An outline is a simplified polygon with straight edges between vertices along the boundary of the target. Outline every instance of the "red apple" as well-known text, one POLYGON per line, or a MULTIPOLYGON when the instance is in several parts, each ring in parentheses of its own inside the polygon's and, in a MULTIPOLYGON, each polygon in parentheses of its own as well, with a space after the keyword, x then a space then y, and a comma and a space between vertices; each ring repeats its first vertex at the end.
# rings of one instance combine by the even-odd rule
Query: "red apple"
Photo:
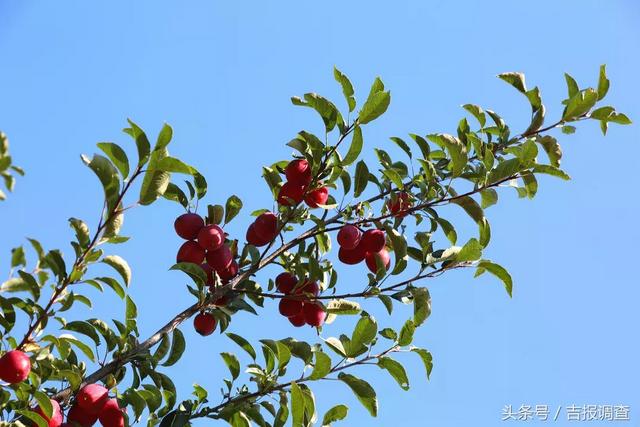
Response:
POLYGON ((197 238, 198 233, 203 226, 204 228, 204 220, 198 215, 194 213, 185 213, 177 218, 174 223, 174 227, 177 234, 184 239, 189 240, 193 240, 197 238))
POLYGON ((279 311, 283 316, 288 317, 294 316, 300 313, 303 307, 303 303, 301 300, 286 298, 282 298, 279 303, 279 311))
POLYGON ((205 336, 212 334, 215 330, 217 322, 215 318, 211 314, 207 313, 200 313, 194 317, 194 328, 200 335, 205 336))
POLYGON ((385 235, 384 231, 377 229, 372 229, 365 232, 362 237, 361 243, 366 253, 375 252, 379 252, 385 247, 386 241, 385 235))
POLYGON ((274 213, 270 212, 265 212, 257 217, 254 223, 254 229, 255 233, 260 239, 268 241, 272 240, 276 237, 278 229, 278 218, 274 213))
POLYGON ((298 282, 298 279, 292 274, 288 272, 283 272, 276 277, 275 282, 278 291, 284 294, 289 294, 293 289, 298 282))
POLYGON ((67 414, 67 423, 77 426, 84 427, 89 427, 93 426, 96 422, 98 418, 98 414, 92 414, 87 412, 77 404, 74 404, 71 408, 67 414))
POLYGON ((398 218, 405 218, 408 214, 407 209, 411 208, 411 204, 409 195, 405 192, 401 192, 387 202, 387 206, 391 214, 398 218))
POLYGON ((239 270, 239 265, 234 259, 229 266, 224 270, 219 273, 221 279, 222 279, 223 283, 226 283, 237 275, 239 270))
POLYGON ((298 295, 302 294, 316 296, 319 294, 320 290, 319 285, 315 282, 309 281, 307 281, 294 292, 298 295))
POLYGON ((246 238, 248 243, 254 246, 259 247, 267 245, 272 239, 264 239, 258 236, 256 232, 256 226, 254 222, 247 228, 246 238))
POLYGON ((85 412, 89 414, 96 415, 98 414, 108 399, 108 389, 99 384, 87 384, 79 390, 76 396, 76 404, 85 412))
POLYGON ((187 262, 197 264, 201 264, 205 257, 205 251, 199 244, 194 241, 187 241, 180 247, 176 257, 177 262, 187 262))
POLYGON ((312 171, 310 166, 307 160, 302 159, 298 159, 290 162, 285 169, 285 175, 288 181, 292 183, 297 185, 304 186, 308 185, 311 181, 312 177, 312 171))
POLYGON ((381 251, 374 253, 367 253, 366 258, 366 264, 370 271, 375 274, 378 269, 377 265, 378 259, 387 271, 390 265, 390 257, 389 252, 384 247, 381 251))
POLYGON ((10 384, 15 384, 24 381, 29 375, 31 368, 31 363, 29 358, 26 354, 19 350, 11 350, 4 354, 0 359, 0 379, 10 384))
POLYGON ((288 317, 288 319, 291 323, 292 325, 296 327, 300 327, 304 326, 306 322, 305 319, 304 313, 305 312, 301 311, 296 315, 288 317))
POLYGON ((345 224, 339 231, 337 235, 337 239, 339 246, 348 250, 355 249, 361 240, 362 236, 362 233, 359 228, 355 226, 350 224, 345 224))
POLYGON ((294 206, 298 204, 303 200, 306 189, 306 187, 295 184, 291 182, 286 182, 280 189, 278 195, 278 204, 285 206, 294 206))
POLYGON ((221 247, 225 239, 224 230, 217 225, 213 224, 203 227, 198 233, 197 238, 198 242, 202 248, 208 251, 216 250, 221 247))
POLYGON ((326 313, 323 308, 319 303, 308 303, 304 305, 303 310, 305 322, 311 326, 317 327, 321 326, 326 318, 326 313))
POLYGON ((122 410, 118 404, 117 399, 113 398, 107 401, 101 411, 99 415, 99 421, 103 427, 124 427, 125 423, 125 418, 122 410))
POLYGON ((304 199, 307 205, 312 208, 316 208, 320 205, 326 205, 328 198, 329 192, 327 187, 321 187, 308 192, 304 199))
POLYGON ((39 405, 34 411, 39 414, 47 422, 49 427, 60 427, 62 423, 63 419, 61 409, 59 404, 56 400, 50 399, 50 402, 52 406, 52 412, 51 417, 47 417, 41 407, 39 405))
POLYGON ((208 251, 206 254, 207 263, 219 274, 223 271, 229 267, 233 260, 233 255, 230 249, 227 245, 222 245, 220 248, 214 251, 208 251))
POLYGON ((338 257, 341 262, 345 264, 354 265, 364 261, 366 254, 362 241, 353 249, 348 249, 341 247, 338 252, 338 257))

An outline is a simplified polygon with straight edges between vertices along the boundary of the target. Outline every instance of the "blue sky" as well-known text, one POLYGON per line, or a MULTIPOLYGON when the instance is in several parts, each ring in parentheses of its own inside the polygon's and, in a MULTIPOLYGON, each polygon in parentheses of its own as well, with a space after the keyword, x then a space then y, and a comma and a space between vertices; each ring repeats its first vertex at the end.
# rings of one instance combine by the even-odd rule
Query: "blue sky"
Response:
MULTIPOLYGON (((351 77, 361 100, 378 74, 392 91, 392 104, 385 116, 365 130, 367 157, 377 145, 399 156, 387 137, 410 133, 452 132, 463 113, 459 105, 471 102, 499 111, 516 130, 524 127, 529 107, 519 94, 494 76, 503 71, 524 71, 530 86, 540 85, 550 118, 558 117, 566 91, 562 72, 570 72, 583 86, 596 84, 598 65, 606 63, 612 84, 607 100, 638 122, 637 84, 640 6, 630 1, 502 2, 498 1, 294 2, 116 1, 106 2, 0 2, 0 128, 9 135, 14 160, 29 172, 0 209, 0 247, 8 270, 9 251, 27 236, 39 238, 48 248, 62 247, 69 255, 67 217, 80 217, 94 225, 100 204, 98 183, 78 157, 95 151, 95 142, 108 141, 131 144, 120 130, 130 116, 154 136, 166 120, 174 127, 173 154, 197 166, 209 180, 208 203, 220 203, 233 193, 245 199, 245 214, 272 203, 260 176, 260 166, 291 156, 284 144, 301 129, 320 131, 318 119, 309 110, 292 107, 288 97, 314 90, 341 103, 340 92, 331 75, 334 64, 351 77)), ((638 420, 640 367, 637 261, 639 192, 636 185, 638 126, 613 127, 604 139, 594 123, 584 123, 575 135, 561 137, 565 155, 562 166, 574 179, 567 183, 543 178, 537 199, 523 201, 508 192, 488 212, 494 237, 486 255, 509 268, 516 282, 512 301, 491 277, 472 279, 471 271, 453 272, 430 284, 434 313, 415 341, 433 352, 436 366, 427 384, 417 358, 403 357, 412 378, 412 390, 403 393, 384 372, 370 366, 356 372, 379 390, 380 416, 372 420, 342 385, 333 382, 314 386, 321 412, 337 402, 348 400, 352 409, 346 426, 386 426, 405 421, 427 426, 499 425, 502 406, 613 404, 631 405, 632 420, 638 420)), ((127 217, 123 233, 134 238, 116 249, 135 269, 131 293, 138 303, 142 335, 148 335, 192 301, 179 274, 168 271, 179 243, 171 225, 180 208, 162 201, 151 208, 136 209, 127 217)), ((186 326, 189 351, 172 372, 185 398, 194 381, 209 387, 214 399, 226 371, 217 352, 236 349, 223 337, 200 338, 186 326)), ((257 317, 241 314, 229 329, 251 338, 281 338, 294 333, 312 339, 312 330, 294 331, 271 304, 257 317)), ((106 318, 123 309, 117 299, 106 295, 89 315, 106 318)), ((341 268, 344 289, 358 289, 363 270, 341 268)), ((410 312, 400 308, 392 320, 376 307, 371 310, 382 325, 400 325, 410 312)), ((352 328, 352 318, 324 328, 328 337, 352 328)), ((243 235, 249 220, 246 216, 227 229, 233 235, 243 235)))

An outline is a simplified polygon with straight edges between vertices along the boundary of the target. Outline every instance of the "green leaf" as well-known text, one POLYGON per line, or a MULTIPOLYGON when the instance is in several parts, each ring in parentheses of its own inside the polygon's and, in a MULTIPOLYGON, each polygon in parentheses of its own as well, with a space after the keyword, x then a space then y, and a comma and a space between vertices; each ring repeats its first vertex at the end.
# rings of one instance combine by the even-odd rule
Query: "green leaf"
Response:
POLYGON ((418 348, 412 348, 411 351, 417 353, 420 357, 425 367, 427 375, 427 379, 429 379, 433 366, 433 361, 432 356, 430 352, 424 349, 418 348))
POLYGON ((405 141, 398 137, 390 137, 391 140, 407 154, 411 160, 412 156, 411 150, 409 146, 405 141))
POLYGON ((351 144, 347 153, 342 161, 342 165, 345 166, 349 165, 356 161, 362 150, 363 146, 363 140, 362 131, 360 126, 355 126, 353 133, 352 140, 351 144))
POLYGON ((241 199, 235 195, 231 195, 226 202, 225 211, 225 218, 224 223, 227 224, 239 213, 243 206, 241 199))
POLYGON ((53 410, 53 406, 50 399, 47 394, 41 391, 35 391, 34 396, 38 404, 38 406, 43 412, 46 417, 50 419, 52 416, 53 410))
POLYGON ((600 66, 598 86, 597 88, 598 100, 603 99, 606 95, 608 91, 610 84, 609 80, 606 75, 606 65, 604 64, 600 66))
POLYGON ((481 208, 485 209, 497 203, 498 199, 498 194, 496 190, 492 188, 487 188, 480 191, 481 199, 481 208))
POLYGON ((542 147, 546 153, 549 159, 551 165, 555 167, 559 167, 562 156, 562 151, 557 139, 548 135, 544 135, 546 136, 536 138, 536 140, 542 147))
POLYGON ((359 113, 358 120, 360 124, 365 124, 374 120, 383 114, 387 109, 390 103, 391 97, 389 91, 381 91, 370 94, 359 113))
POLYGON ((128 123, 132 127, 124 129, 124 132, 130 135, 135 141, 138 153, 139 160, 137 168, 141 168, 148 161, 150 152, 150 144, 148 139, 145 133, 139 126, 129 119, 127 119, 128 123))
POLYGON ((81 247, 85 248, 89 245, 90 241, 90 232, 88 227, 86 223, 79 219, 73 218, 69 218, 70 225, 75 230, 77 240, 81 247))
POLYGON ((338 379, 345 383, 353 392, 362 405, 367 409, 371 416, 376 417, 378 409, 378 403, 375 391, 369 383, 352 375, 342 372, 338 375, 338 379))
POLYGON ((378 329, 376 319, 367 315, 363 315, 357 323, 352 335, 351 341, 352 347, 356 349, 362 346, 362 345, 367 346, 373 341, 376 336, 378 329))
POLYGON ((30 410, 24 409, 22 410, 15 410, 16 414, 23 416, 33 422, 37 424, 38 427, 48 427, 48 422, 41 416, 35 412, 34 412, 30 410))
POLYGON ((365 162, 362 160, 357 163, 355 175, 354 180, 354 197, 359 197, 365 189, 367 185, 369 177, 369 171, 367 166, 365 162))
POLYGON ((484 112, 481 107, 478 106, 473 104, 466 104, 462 106, 464 107, 463 108, 473 115, 479 123, 481 127, 484 127, 486 123, 486 116, 484 112))
POLYGON ((576 95, 579 91, 579 87, 574 78, 568 74, 566 72, 565 74, 565 79, 567 84, 568 92, 568 98, 570 99, 576 95))
POLYGON ((106 264, 110 266, 116 270, 120 275, 124 281, 127 286, 130 284, 131 276, 131 270, 128 264, 124 259, 117 255, 110 255, 103 258, 101 262, 106 264))
POLYGON ((322 423, 322 427, 330 427, 333 422, 339 421, 344 419, 348 414, 349 409, 346 405, 340 404, 329 409, 324 415, 322 423))
POLYGON ((395 360, 388 357, 383 357, 378 360, 378 365, 381 369, 385 369, 394 378, 401 388, 405 391, 409 389, 409 381, 406 372, 404 368, 400 363, 395 360))
POLYGON ((309 379, 313 380, 317 380, 325 377, 331 370, 331 358, 325 353, 321 351, 314 352, 315 357, 315 361, 314 365, 313 370, 309 376, 309 379))
POLYGON ((121 147, 114 143, 107 142, 97 143, 97 145, 107 156, 119 170, 123 178, 127 178, 129 174, 129 161, 125 151, 121 147))
POLYGON ((162 365, 165 366, 171 366, 175 364, 180 358, 184 352, 186 347, 186 343, 183 334, 177 327, 173 332, 172 339, 172 343, 168 358, 162 365))
POLYGON ((111 162, 106 158, 96 154, 90 161, 85 157, 83 155, 83 160, 97 176, 102 184, 107 205, 107 211, 110 212, 114 209, 119 197, 120 183, 118 176, 118 172, 111 162))
POLYGON ((92 339, 96 346, 100 345, 100 339, 94 327, 89 323, 85 321, 73 321, 66 324, 62 329, 71 331, 79 333, 84 335, 92 339))
POLYGON ((598 99, 598 94, 593 88, 589 88, 575 94, 574 96, 570 98, 562 117, 563 121, 570 121, 578 118, 585 114, 594 106, 598 99))
POLYGON ((234 380, 239 376, 240 369, 240 365, 237 357, 233 354, 226 352, 220 353, 220 354, 228 368, 234 380))
POLYGON ((486 271, 492 274, 498 278, 502 281, 509 296, 512 297, 513 283, 511 276, 506 269, 498 264, 492 262, 488 260, 481 260, 478 264, 475 275, 476 278, 486 271))
POLYGON ((249 354, 252 358, 254 361, 256 358, 256 353, 254 349, 248 341, 244 338, 238 335, 233 333, 227 332, 226 335, 229 338, 233 341, 249 354))
POLYGON ((452 203, 456 204, 463 208, 472 219, 477 223, 481 223, 484 219, 484 214, 482 209, 478 203, 472 198, 468 196, 465 196, 452 200, 452 203))
POLYGON ((483 246, 479 243, 477 239, 473 238, 466 243, 458 253, 456 257, 456 262, 462 262, 473 261, 477 260, 481 257, 482 253, 483 246))
POLYGON ((132 299, 127 294, 126 299, 126 303, 125 312, 127 324, 128 327, 130 322, 134 322, 137 317, 138 313, 137 311, 137 307, 132 299))
POLYGON ((149 205, 163 195, 169 185, 170 173, 160 168, 160 162, 169 155, 165 147, 161 149, 156 149, 152 152, 148 166, 144 176, 140 191, 139 199, 139 203, 143 205, 149 205))
POLYGON ((415 326, 417 327, 423 324, 426 319, 430 316, 431 312, 431 301, 430 294, 427 288, 412 288, 410 291, 412 295, 413 299, 414 309, 414 314, 413 321, 415 326))
POLYGON ((527 93, 525 81, 525 77, 523 73, 515 72, 508 72, 504 73, 498 75, 498 77, 508 83, 519 91, 523 93, 527 93))
POLYGON ((489 173, 487 179, 487 185, 494 184, 509 179, 514 176, 520 171, 522 166, 520 158, 512 158, 501 162, 493 169, 489 173))
POLYGON ((436 221, 440 226, 443 232, 452 245, 455 245, 457 241, 457 234, 452 224, 448 221, 441 217, 437 217, 436 221))
POLYGON ((536 165, 532 168, 532 172, 546 174, 566 180, 571 180, 570 176, 565 172, 560 169, 553 166, 547 165, 536 165))
POLYGON ((325 342, 329 348, 330 348, 339 355, 343 357, 347 357, 347 350, 344 346, 340 340, 334 337, 330 337, 325 340, 325 342))
POLYGON ((406 346, 410 344, 413 340, 413 336, 415 331, 415 323, 411 320, 407 320, 400 331, 398 341, 398 345, 402 346, 406 346))
POLYGON ((184 262, 173 265, 169 270, 176 270, 184 272, 192 278, 196 284, 200 285, 204 285, 208 280, 207 275, 202 268, 198 265, 191 263, 184 262))
POLYGON ((343 94, 347 102, 348 106, 350 112, 354 110, 356 105, 356 101, 354 97, 354 89, 348 77, 339 70, 334 66, 334 77, 337 82, 341 85, 343 94))
POLYGON ((431 141, 447 150, 451 159, 452 172, 453 176, 459 176, 464 170, 467 164, 468 159, 465 145, 459 140, 453 136, 448 134, 431 134, 426 137, 431 141))
POLYGON ((291 382, 291 405, 292 423, 292 427, 303 427, 303 422, 305 405, 305 401, 303 393, 300 387, 296 382, 291 382))
POLYGON ((189 175, 193 175, 196 171, 193 167, 185 163, 179 159, 169 156, 165 156, 158 160, 156 167, 160 170, 171 173, 180 173, 189 175))
POLYGON ((158 135, 156 143, 154 150, 160 150, 165 148, 170 143, 172 139, 173 133, 171 126, 165 123, 162 128, 158 135))
POLYGON ((292 97, 291 100, 294 105, 309 107, 315 110, 321 117, 325 125, 326 132, 330 132, 335 127, 340 115, 335 105, 325 98, 315 93, 308 93, 304 95, 304 100, 297 97, 292 97))
POLYGON ((359 303, 343 299, 336 299, 330 301, 327 305, 327 312, 340 315, 352 315, 359 314, 362 310, 359 303))

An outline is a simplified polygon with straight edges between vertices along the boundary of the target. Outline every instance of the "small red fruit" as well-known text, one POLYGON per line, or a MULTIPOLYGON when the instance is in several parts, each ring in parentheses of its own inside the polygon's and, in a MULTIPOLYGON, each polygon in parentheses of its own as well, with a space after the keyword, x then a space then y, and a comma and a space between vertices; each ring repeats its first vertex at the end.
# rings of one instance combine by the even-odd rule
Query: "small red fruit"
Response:
POLYGON ((295 294, 299 295, 302 294, 316 296, 319 294, 320 290, 319 286, 316 282, 306 281, 302 286, 295 291, 295 294))
POLYGON ((87 412, 77 404, 72 406, 67 415, 67 423, 71 424, 72 426, 89 427, 93 426, 96 422, 98 418, 98 414, 92 414, 87 412))
POLYGON ((285 174, 287 181, 301 186, 305 186, 309 184, 312 178, 312 171, 310 166, 307 160, 302 159, 298 159, 290 162, 285 169, 285 174))
POLYGON ((306 323, 311 326, 317 327, 321 326, 326 318, 326 313, 321 305, 317 303, 306 303, 303 308, 304 318, 306 323))
POLYGON ((224 230, 217 225, 213 224, 212 225, 208 225, 202 228, 198 233, 197 239, 200 246, 204 249, 210 251, 216 250, 221 247, 225 239, 224 230))
POLYGON ((405 218, 408 214, 406 210, 410 208, 411 204, 409 196, 406 192, 401 192, 394 198, 388 200, 387 205, 389 210, 395 217, 400 218, 405 218))
POLYGON ((214 251, 208 251, 206 254, 207 263, 219 274, 223 271, 229 267, 233 260, 233 255, 230 249, 227 245, 222 245, 220 248, 214 251))
POLYGON ((236 276, 239 270, 239 265, 234 259, 229 266, 224 270, 219 273, 220 277, 224 283, 226 283, 230 280, 236 276))
POLYGON ((31 363, 29 358, 26 354, 19 350, 11 350, 4 354, 0 359, 0 379, 11 384, 15 384, 24 381, 29 375, 31 368, 31 363))
POLYGON ((291 323, 292 325, 296 327, 300 327, 304 326, 306 322, 305 319, 304 313, 305 312, 301 311, 296 315, 288 317, 288 319, 291 323))
POLYGON ((180 247, 176 258, 177 262, 187 262, 197 264, 201 264, 205 257, 205 251, 199 244, 194 241, 187 241, 180 247))
POLYGON ((99 421, 103 427, 124 427, 125 421, 123 411, 118 404, 117 399, 113 398, 107 401, 101 411, 99 415, 99 421))
POLYGON ((286 206, 293 206, 299 204, 303 200, 306 187, 295 184, 291 182, 286 182, 280 189, 278 195, 278 204, 286 206))
POLYGON ((194 317, 194 328, 200 335, 205 336, 211 335, 215 330, 217 322, 215 318, 211 314, 207 313, 200 313, 194 317))
POLYGON ((85 412, 89 414, 98 414, 108 399, 108 389, 99 384, 88 384, 79 390, 76 396, 76 404, 85 412))
POLYGON ((203 226, 204 228, 204 221, 198 214, 192 213, 185 213, 177 218, 174 223, 174 227, 177 234, 184 239, 189 240, 196 239, 198 233, 203 226))
POLYGON ((284 294, 289 294, 293 289, 298 282, 298 279, 292 274, 288 272, 283 272, 276 277, 275 282, 278 291, 284 294))
POLYGON ((254 229, 255 233, 261 240, 271 241, 277 236, 278 218, 274 213, 270 212, 265 212, 257 217, 254 223, 254 229))
POLYGON ((337 240, 340 247, 350 250, 351 249, 355 249, 360 242, 362 237, 362 233, 359 228, 355 226, 350 224, 345 224, 340 230, 337 235, 337 240))
POLYGON ((329 192, 327 187, 321 187, 308 192, 304 199, 307 205, 312 208, 316 208, 320 205, 326 205, 328 198, 329 192))
POLYGON ((62 423, 63 419, 61 409, 59 404, 56 400, 50 399, 50 402, 52 406, 52 413, 50 418, 46 416, 44 412, 39 405, 35 410, 41 417, 47 421, 49 427, 60 427, 62 423))
POLYGON ((301 300, 286 298, 282 298, 279 303, 279 311, 283 316, 288 317, 294 316, 300 313, 303 307, 303 303, 301 300))
POLYGON ((377 229, 372 229, 365 232, 362 237, 361 243, 366 253, 375 252, 379 252, 385 247, 386 241, 385 235, 384 231, 377 229))
POLYGON ((350 265, 354 265, 364 261, 366 254, 362 241, 353 249, 348 249, 341 247, 338 252, 338 258, 342 263, 350 265))
POLYGON ((264 239, 258 236, 256 232, 256 226, 254 222, 247 228, 246 238, 248 243, 254 246, 259 247, 267 245, 271 239, 264 239))
POLYGON ((366 264, 370 271, 375 274, 378 270, 378 259, 385 268, 385 270, 388 270, 390 263, 390 257, 389 252, 384 247, 381 251, 374 253, 367 253, 366 258, 366 264))

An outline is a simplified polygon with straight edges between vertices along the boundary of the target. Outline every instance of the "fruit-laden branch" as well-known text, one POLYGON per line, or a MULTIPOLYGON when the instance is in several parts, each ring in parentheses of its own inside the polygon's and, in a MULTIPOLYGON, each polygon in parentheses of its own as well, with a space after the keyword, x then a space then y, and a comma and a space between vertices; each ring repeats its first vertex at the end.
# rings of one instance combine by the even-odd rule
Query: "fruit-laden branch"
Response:
POLYGON ((336 380, 328 376, 350 368, 368 364, 368 362, 382 358, 389 354, 400 352, 402 351, 401 346, 395 345, 378 354, 366 356, 352 362, 343 365, 339 364, 333 367, 324 378, 314 378, 310 375, 303 377, 298 380, 281 383, 275 385, 256 392, 244 394, 240 394, 232 398, 228 399, 214 407, 204 408, 192 415, 190 419, 206 417, 221 412, 221 410, 230 405, 241 403, 266 396, 276 392, 286 390, 294 382, 297 384, 305 383, 310 381, 331 380, 336 380))
MULTIPOLYGON (((124 197, 137 177, 143 172, 139 166, 135 171, 118 196, 112 209, 107 213, 106 218, 103 212, 99 221, 97 230, 90 241, 88 245, 76 258, 71 269, 72 272, 81 267, 86 257, 98 244, 99 240, 107 226, 121 213, 121 205, 124 197)), ((55 289, 50 298, 46 306, 30 325, 21 341, 16 349, 19 350, 32 341, 33 334, 38 330, 44 319, 50 316, 49 312, 59 297, 66 289, 70 285, 75 283, 72 279, 73 275, 69 274, 64 279, 55 289)))

